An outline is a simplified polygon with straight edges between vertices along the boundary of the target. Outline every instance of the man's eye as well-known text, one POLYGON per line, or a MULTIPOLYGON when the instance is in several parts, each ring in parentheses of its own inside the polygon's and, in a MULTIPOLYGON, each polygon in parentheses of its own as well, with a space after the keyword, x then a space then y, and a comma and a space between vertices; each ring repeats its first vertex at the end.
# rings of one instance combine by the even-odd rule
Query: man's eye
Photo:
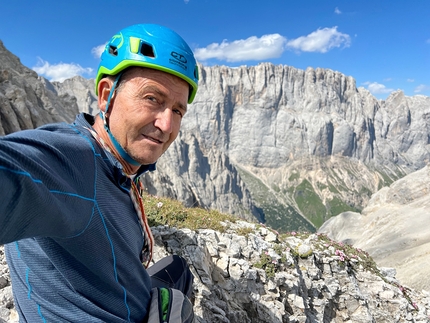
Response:
POLYGON ((177 114, 181 117, 183 116, 183 113, 179 110, 178 109, 174 109, 173 112, 177 114))
POLYGON ((156 98, 152 96, 148 96, 147 99, 148 100, 153 102, 157 102, 157 99, 156 98))

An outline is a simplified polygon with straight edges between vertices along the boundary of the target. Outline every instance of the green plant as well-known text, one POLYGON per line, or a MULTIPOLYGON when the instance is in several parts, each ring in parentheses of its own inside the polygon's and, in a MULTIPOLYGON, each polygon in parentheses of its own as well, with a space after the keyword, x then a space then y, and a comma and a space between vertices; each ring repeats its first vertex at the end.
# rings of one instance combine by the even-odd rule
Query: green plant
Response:
POLYGON ((145 213, 147 217, 150 226, 166 225, 179 228, 188 228, 192 230, 205 229, 212 229, 222 232, 226 229, 221 223, 227 221, 235 223, 239 218, 213 210, 208 210, 201 208, 187 208, 180 202, 171 199, 153 196, 145 193, 143 196, 145 213))
POLYGON ((262 269, 264 269, 267 277, 272 279, 275 275, 277 267, 277 260, 273 260, 270 256, 268 252, 266 252, 268 251, 264 252, 260 255, 260 259, 256 264, 255 262, 254 267, 262 269))
POLYGON ((246 236, 254 231, 251 227, 241 227, 237 230, 237 234, 240 235, 245 236, 246 238, 246 236))

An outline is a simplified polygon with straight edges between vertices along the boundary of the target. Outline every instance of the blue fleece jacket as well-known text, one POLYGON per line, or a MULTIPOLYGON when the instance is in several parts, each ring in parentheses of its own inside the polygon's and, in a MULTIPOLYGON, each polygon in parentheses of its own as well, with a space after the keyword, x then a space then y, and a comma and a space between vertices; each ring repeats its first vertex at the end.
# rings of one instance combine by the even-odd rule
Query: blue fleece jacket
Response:
POLYGON ((149 276, 139 260, 143 244, 142 229, 129 194, 131 183, 114 157, 99 146, 87 129, 94 122, 93 117, 81 114, 76 119, 74 124, 50 124, 37 129, 19 132, 0 138, 0 244, 6 244, 6 254, 11 276, 15 303, 22 322, 142 322, 146 314, 149 302, 151 285, 149 276))

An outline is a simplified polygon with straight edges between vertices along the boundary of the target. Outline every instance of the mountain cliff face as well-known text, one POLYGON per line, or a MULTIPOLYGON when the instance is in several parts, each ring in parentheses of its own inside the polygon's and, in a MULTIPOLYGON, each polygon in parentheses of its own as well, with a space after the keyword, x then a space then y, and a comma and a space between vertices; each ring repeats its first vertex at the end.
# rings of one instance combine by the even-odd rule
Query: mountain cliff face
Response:
MULTIPOLYGON (((239 174, 257 207, 262 210, 269 225, 282 231, 301 229, 314 230, 330 217, 347 210, 360 211, 374 192, 410 172, 424 166, 429 158, 429 129, 430 98, 422 96, 407 97, 401 92, 395 92, 385 101, 378 101, 367 91, 356 87, 354 79, 330 70, 318 69, 299 70, 292 67, 261 64, 253 67, 228 68, 220 66, 200 68, 201 74, 199 93, 183 120, 182 133, 198 145, 205 156, 212 151, 225 155, 239 174)), ((182 156, 168 154, 160 159, 160 163, 174 165, 182 156)), ((173 177, 183 178, 179 170, 169 169, 170 183, 176 183, 173 177)), ((151 193, 167 194, 160 186, 151 193)), ((163 174, 164 170, 161 166, 157 176, 163 174)), ((208 193, 203 190, 195 190, 203 195, 208 193)), ((195 186, 204 187, 194 182, 195 186)))
POLYGON ((73 116, 77 114, 79 109, 75 98, 68 95, 58 95, 54 87, 45 79, 38 76, 37 73, 27 68, 21 64, 18 58, 8 51, 0 40, 0 135, 6 134, 16 131, 26 129, 31 129, 47 123, 54 122, 69 121, 73 116))
POLYGON ((84 112, 92 115, 96 115, 99 111, 97 99, 95 92, 95 83, 93 79, 86 79, 80 76, 76 76, 61 82, 53 82, 52 84, 59 96, 68 96, 76 98, 76 102, 79 108, 79 112, 84 112))
MULTIPOLYGON (((196 133, 203 149, 214 147, 227 155, 235 166, 242 170, 241 175, 249 188, 252 184, 258 189, 249 191, 258 204, 265 212, 268 223, 277 228, 287 229, 281 223, 293 222, 291 218, 286 218, 283 214, 301 214, 315 227, 319 227, 323 222, 340 210, 360 210, 374 192, 411 171, 423 167, 429 158, 428 145, 430 98, 422 96, 405 97, 402 92, 395 92, 385 101, 378 101, 367 91, 356 87, 354 79, 330 70, 309 68, 305 71, 286 66, 275 66, 267 63, 252 67, 229 68, 225 67, 202 67, 199 94, 184 120, 183 131, 196 133), (258 200, 257 194, 264 190, 268 192, 258 200), (277 209, 271 214, 269 205, 277 205, 277 209), (270 194, 271 204, 264 203, 270 194)), ((298 227, 306 227, 301 222, 298 227)))
MULTIPOLYGON (((330 217, 346 210, 360 211, 373 193, 413 170, 423 167, 429 158, 428 142, 430 103, 430 98, 422 96, 405 97, 402 92, 395 92, 385 101, 378 101, 367 91, 356 87, 354 79, 330 70, 318 69, 299 70, 292 67, 261 64, 253 67, 228 68, 224 67, 200 67, 201 75, 199 93, 184 119, 182 132, 195 140, 204 154, 214 150, 227 156, 247 187, 254 202, 263 212, 268 224, 282 231, 299 229, 314 230, 330 217)), ((174 164, 178 156, 166 155, 159 161, 174 164)), ((169 171, 170 179, 176 170, 169 171)), ((158 188, 154 193, 166 191, 158 188)))
POLYGON ((430 98, 422 96, 407 98, 401 92, 395 92, 384 102, 378 101, 367 91, 361 88, 357 89, 353 78, 331 70, 309 68, 305 71, 286 66, 275 66, 266 62, 257 66, 233 68, 221 67, 202 67, 199 92, 191 112, 184 122, 184 130, 193 130, 200 134, 206 147, 216 146, 221 150, 227 152, 230 158, 241 165, 265 168, 277 168, 284 165, 290 160, 311 156, 342 156, 353 157, 365 163, 376 162, 393 162, 404 165, 412 164, 417 168, 423 167, 428 156, 428 151, 424 149, 428 144, 427 136, 430 126, 427 121, 427 116, 430 112, 430 98))

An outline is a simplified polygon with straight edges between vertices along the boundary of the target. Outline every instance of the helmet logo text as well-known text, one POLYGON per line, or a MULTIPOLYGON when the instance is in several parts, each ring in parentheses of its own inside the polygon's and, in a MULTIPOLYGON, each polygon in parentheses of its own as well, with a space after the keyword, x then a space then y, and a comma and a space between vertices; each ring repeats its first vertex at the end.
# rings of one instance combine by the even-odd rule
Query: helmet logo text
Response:
POLYGON ((180 54, 176 52, 171 52, 171 56, 180 61, 183 63, 187 63, 187 60, 185 56, 180 54))
POLYGON ((183 55, 173 51, 171 53, 172 58, 169 59, 169 63, 177 66, 185 70, 187 70, 187 64, 186 66, 187 61, 186 57, 183 55))

